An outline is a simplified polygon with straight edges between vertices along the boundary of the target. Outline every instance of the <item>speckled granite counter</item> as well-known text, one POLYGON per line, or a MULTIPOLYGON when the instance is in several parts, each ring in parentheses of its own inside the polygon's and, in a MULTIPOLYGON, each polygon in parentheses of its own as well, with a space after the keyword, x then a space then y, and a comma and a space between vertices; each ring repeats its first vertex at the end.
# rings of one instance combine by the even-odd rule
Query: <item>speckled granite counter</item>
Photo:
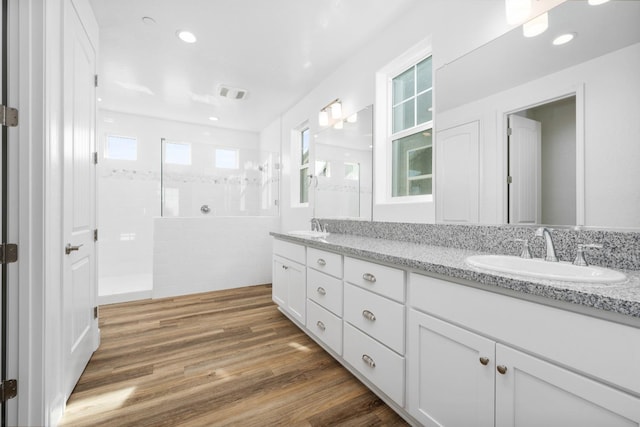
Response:
POLYGON ((640 271, 623 270, 628 277, 628 281, 618 284, 586 284, 535 279, 514 275, 484 271, 466 264, 465 260, 468 256, 488 253, 480 251, 428 245, 404 241, 373 238, 349 234, 331 234, 324 239, 307 238, 281 233, 271 232, 272 236, 318 248, 417 270, 447 276, 451 278, 472 281, 483 287, 496 287, 521 293, 610 312, 632 317, 635 325, 640 318, 640 271))

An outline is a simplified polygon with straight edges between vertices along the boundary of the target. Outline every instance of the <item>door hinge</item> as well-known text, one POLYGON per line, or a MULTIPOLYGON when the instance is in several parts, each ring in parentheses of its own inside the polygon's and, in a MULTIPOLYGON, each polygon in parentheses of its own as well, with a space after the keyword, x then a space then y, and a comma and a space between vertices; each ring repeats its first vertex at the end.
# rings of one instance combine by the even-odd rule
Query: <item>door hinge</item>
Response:
POLYGON ((2 244, 0 247, 0 264, 6 264, 13 263, 17 262, 18 256, 18 248, 17 244, 2 244))
POLYGON ((97 319, 99 314, 99 311, 98 306, 94 306, 93 312, 94 318, 95 319, 97 319))
POLYGON ((98 75, 96 75, 98 74, 94 75, 94 86, 97 87, 98 87, 98 75))
POLYGON ((511 176, 507 176, 507 184, 511 184, 513 181, 512 177, 511 176))
POLYGON ((507 136, 511 136, 513 132, 513 129, 511 128, 507 128, 507 136))
POLYGON ((8 107, 4 105, 0 105, 0 125, 8 127, 14 127, 18 126, 18 110, 14 108, 8 107))
POLYGON ((98 163, 98 154, 97 152, 93 152, 92 155, 92 159, 93 163, 97 165, 98 163))
POLYGON ((13 379, 11 380, 6 380, 1 382, 0 391, 0 401, 5 402, 10 399, 17 397, 17 380, 13 379))
POLYGON ((97 242, 98 240, 98 229, 94 229, 94 241, 97 242))

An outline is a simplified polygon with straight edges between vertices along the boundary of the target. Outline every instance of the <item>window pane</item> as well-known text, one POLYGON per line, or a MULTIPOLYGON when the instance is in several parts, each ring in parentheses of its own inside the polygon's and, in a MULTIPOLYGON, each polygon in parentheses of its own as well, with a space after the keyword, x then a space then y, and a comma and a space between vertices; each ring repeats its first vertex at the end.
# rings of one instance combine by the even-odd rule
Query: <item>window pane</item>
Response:
POLYGON ((425 178, 430 178, 432 167, 432 145, 431 130, 427 130, 399 139, 392 141, 392 197, 399 197, 413 195, 418 195, 431 194, 431 182, 425 178))
POLYGON ((191 165, 191 148, 190 144, 186 143, 177 143, 165 142, 165 163, 168 163, 182 165, 191 165))
POLYGON ((300 203, 308 203, 309 182, 310 182, 308 174, 308 167, 300 169, 300 178, 299 176, 300 182, 300 203))
POLYGON ((319 160, 315 162, 316 168, 315 166, 316 176, 329 177, 331 176, 330 167, 330 163, 326 161, 320 160, 319 160))
POLYGON ((393 79, 393 104, 395 105, 415 95, 415 69, 416 68, 412 67, 406 71, 393 79))
POLYGON ((416 68, 417 72, 417 94, 432 87, 432 64, 431 57, 429 57, 417 64, 416 68))
POLYGON ((301 165, 308 164, 309 160, 309 140, 310 134, 309 129, 306 129, 302 131, 301 136, 301 165))
POLYGON ((239 169, 239 155, 238 150, 224 149, 215 149, 215 168, 234 169, 239 169))
POLYGON ((393 107, 393 128, 392 132, 395 133, 414 126, 415 125, 414 120, 415 119, 414 100, 413 99, 408 101, 397 106, 393 107))
POLYGON ((359 164, 357 163, 345 163, 345 180, 359 180, 359 164))
POLYGON ((425 123, 432 120, 432 91, 430 90, 418 96, 417 101, 417 125, 425 123))
POLYGON ((109 159, 126 160, 130 160, 134 161, 137 160, 137 140, 134 138, 115 136, 107 136, 105 157, 109 159))

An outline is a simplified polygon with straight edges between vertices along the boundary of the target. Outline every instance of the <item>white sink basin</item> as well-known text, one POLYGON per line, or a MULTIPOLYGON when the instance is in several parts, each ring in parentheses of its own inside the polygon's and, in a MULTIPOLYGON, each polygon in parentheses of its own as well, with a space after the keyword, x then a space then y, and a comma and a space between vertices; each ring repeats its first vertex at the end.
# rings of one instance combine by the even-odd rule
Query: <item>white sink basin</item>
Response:
POLYGON ((321 238, 326 237, 330 234, 327 232, 316 231, 308 230, 297 230, 295 231, 290 231, 286 233, 293 236, 311 238, 321 238))
POLYGON ((526 259, 514 256, 498 255, 476 255, 471 256, 466 259, 467 264, 479 268, 518 275, 551 280, 590 283, 618 283, 626 280, 626 274, 605 268, 594 266, 576 266, 570 263, 564 262, 550 262, 539 259, 526 259))

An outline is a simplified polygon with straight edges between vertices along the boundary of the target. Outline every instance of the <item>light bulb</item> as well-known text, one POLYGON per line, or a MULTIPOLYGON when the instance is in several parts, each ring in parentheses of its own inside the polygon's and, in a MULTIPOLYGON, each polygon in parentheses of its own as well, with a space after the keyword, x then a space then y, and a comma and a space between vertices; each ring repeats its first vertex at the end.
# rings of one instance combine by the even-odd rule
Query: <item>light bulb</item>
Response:
POLYGON ((338 121, 334 124, 334 128, 340 130, 338 129, 343 129, 343 122, 344 121, 340 120, 338 121))
POLYGON ((357 121, 357 113, 355 113, 353 114, 347 118, 347 122, 350 123, 356 123, 357 121))
POLYGON ((340 119, 342 115, 342 107, 341 102, 337 101, 332 104, 331 105, 331 117, 334 119, 340 119))
POLYGON ((327 126, 329 123, 329 119, 328 112, 324 110, 320 111, 318 118, 319 125, 322 126, 327 126))

